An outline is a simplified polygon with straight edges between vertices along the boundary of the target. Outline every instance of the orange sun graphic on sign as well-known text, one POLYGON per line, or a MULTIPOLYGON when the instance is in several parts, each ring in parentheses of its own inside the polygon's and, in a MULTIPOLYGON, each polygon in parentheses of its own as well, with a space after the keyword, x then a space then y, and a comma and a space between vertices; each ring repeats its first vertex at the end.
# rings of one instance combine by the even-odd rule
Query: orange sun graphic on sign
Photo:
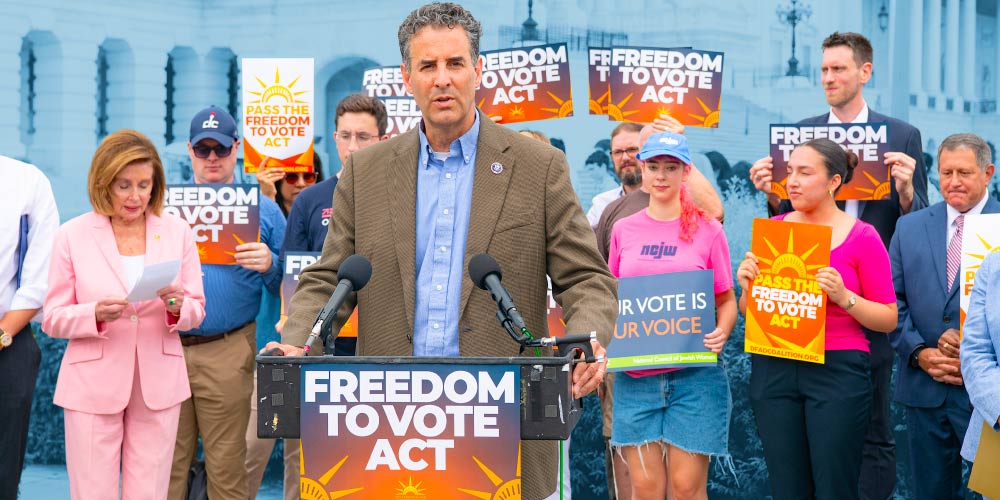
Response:
POLYGON ((771 191, 781 199, 787 199, 789 198, 786 186, 787 181, 787 177, 778 182, 771 181, 771 191))
POLYGON ((309 104, 305 101, 298 100, 295 98, 309 91, 294 91, 293 89, 301 77, 301 75, 294 78, 289 84, 285 85, 281 84, 280 73, 276 66, 275 71, 274 83, 269 85, 262 80, 257 76, 254 77, 262 88, 262 92, 249 91, 247 92, 259 98, 246 104, 259 104, 268 102, 273 98, 277 97, 283 99, 286 103, 309 104))
POLYGON ((609 103, 607 109, 607 113, 611 120, 621 122, 626 118, 639 112, 638 110, 626 111, 623 112, 622 109, 634 95, 632 92, 618 103, 611 103, 609 98, 609 103))
POLYGON ((546 92, 559 107, 557 108, 539 108, 543 111, 551 112, 557 117, 562 118, 572 116, 573 110, 573 106, 572 99, 562 100, 551 92, 547 91, 546 92))
POLYGON ((424 497, 426 489, 419 488, 423 482, 419 482, 414 486, 412 476, 408 480, 408 484, 401 483, 401 481, 397 483, 402 487, 396 489, 397 494, 396 498, 417 498, 424 497))
POLYGON ((515 106, 511 108, 510 112, 510 116, 513 118, 519 118, 524 116, 524 111, 521 107, 517 106, 515 106))
POLYGON ((604 103, 610 100, 610 87, 606 92, 596 99, 597 100, 591 99, 589 101, 589 109, 591 114, 607 114, 607 107, 604 103))
POLYGON ((702 127, 711 128, 717 127, 720 119, 721 101, 721 97, 718 105, 718 109, 713 110, 703 102, 701 98, 696 98, 699 105, 705 114, 704 116, 693 114, 689 114, 690 117, 701 120, 702 122, 702 127))
POLYGON ((334 476, 347 460, 349 456, 344 456, 340 461, 332 467, 317 480, 312 479, 305 476, 304 455, 301 451, 301 442, 300 444, 300 498, 303 500, 333 500, 345 497, 352 494, 363 490, 363 487, 341 490, 327 491, 325 487, 332 480, 334 476))
POLYGON ((799 255, 795 254, 794 233, 794 229, 790 229, 788 235, 788 241, 786 247, 785 253, 780 252, 768 238, 763 238, 763 240, 771 252, 771 258, 767 258, 763 256, 758 256, 759 260, 771 267, 767 268, 762 267, 760 272, 769 272, 775 274, 780 274, 786 270, 791 270, 797 278, 814 277, 814 273, 809 272, 828 266, 824 263, 818 264, 809 264, 807 261, 814 251, 818 248, 819 244, 816 244, 808 250, 799 255))
POLYGON ((521 446, 519 444, 518 451, 518 458, 516 467, 515 478, 511 479, 505 481, 489 468, 480 461, 477 457, 473 457, 473 459, 480 469, 489 479, 496 488, 494 491, 480 491, 462 488, 458 488, 459 491, 483 500, 521 500, 521 461, 520 450, 521 446))
POLYGON ((966 255, 977 259, 979 263, 968 267, 968 269, 977 269, 981 267, 981 264, 988 254, 993 253, 1000 252, 1000 245, 992 245, 984 238, 980 235, 977 234, 976 237, 982 244, 985 251, 984 253, 976 253, 966 252, 966 255))
POLYGON ((889 196, 891 189, 891 175, 887 170, 887 177, 885 182, 881 182, 868 172, 866 171, 860 171, 874 187, 870 188, 854 187, 856 191, 862 192, 870 195, 870 200, 881 200, 889 196))

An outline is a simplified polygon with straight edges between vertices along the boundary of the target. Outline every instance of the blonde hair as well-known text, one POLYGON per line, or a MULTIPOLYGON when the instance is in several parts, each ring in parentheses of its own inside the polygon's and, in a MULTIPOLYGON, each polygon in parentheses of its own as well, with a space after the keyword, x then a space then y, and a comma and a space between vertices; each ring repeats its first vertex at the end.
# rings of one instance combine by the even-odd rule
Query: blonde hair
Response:
POLYGON ((102 215, 110 216, 114 213, 111 198, 111 189, 115 179, 123 169, 133 164, 148 162, 153 166, 153 185, 148 207, 154 215, 160 215, 164 204, 166 183, 161 160, 153 143, 142 133, 129 129, 123 129, 112 133, 105 137, 95 152, 88 175, 88 193, 94 211, 102 215))

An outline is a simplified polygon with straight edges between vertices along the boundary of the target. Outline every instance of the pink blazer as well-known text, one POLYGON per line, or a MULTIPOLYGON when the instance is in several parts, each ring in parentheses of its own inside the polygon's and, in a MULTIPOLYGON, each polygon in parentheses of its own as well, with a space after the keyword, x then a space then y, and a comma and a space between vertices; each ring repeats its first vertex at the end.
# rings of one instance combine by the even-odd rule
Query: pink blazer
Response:
POLYGON ((199 258, 191 228, 178 217, 147 214, 145 266, 181 258, 180 273, 174 284, 183 287, 185 298, 179 318, 169 314, 161 300, 157 299, 130 304, 118 320, 98 324, 95 317, 96 301, 108 296, 126 297, 129 290, 126 276, 108 217, 92 212, 75 218, 62 225, 57 232, 51 258, 48 293, 44 307, 43 331, 52 337, 70 339, 63 358, 54 395, 54 403, 67 409, 97 414, 112 414, 124 410, 130 399, 135 364, 138 359, 141 388, 146 405, 153 410, 163 410, 184 401, 191 396, 185 361, 178 333, 199 326, 205 315, 205 302, 199 258))

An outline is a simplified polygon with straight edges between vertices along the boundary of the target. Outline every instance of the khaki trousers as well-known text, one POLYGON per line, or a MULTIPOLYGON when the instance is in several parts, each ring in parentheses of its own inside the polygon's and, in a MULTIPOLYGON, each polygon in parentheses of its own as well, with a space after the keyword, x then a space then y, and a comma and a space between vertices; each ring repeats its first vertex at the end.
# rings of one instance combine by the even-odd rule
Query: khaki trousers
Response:
POLYGON ((180 415, 172 466, 168 500, 186 500, 188 472, 195 457, 199 435, 201 435, 208 479, 208 495, 213 500, 244 500, 248 499, 246 467, 246 426, 249 419, 255 348, 255 323, 251 322, 227 334, 222 340, 184 347, 192 397, 181 405, 180 415))

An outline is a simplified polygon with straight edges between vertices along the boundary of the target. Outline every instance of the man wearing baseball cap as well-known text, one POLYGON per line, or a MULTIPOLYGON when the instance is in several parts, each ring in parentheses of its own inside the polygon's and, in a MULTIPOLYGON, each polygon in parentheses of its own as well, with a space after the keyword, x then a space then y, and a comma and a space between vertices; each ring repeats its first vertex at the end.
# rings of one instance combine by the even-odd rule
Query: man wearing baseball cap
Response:
MULTIPOLYGON (((168 499, 179 500, 186 498, 188 473, 195 455, 200 433, 205 456, 209 497, 215 500, 224 499, 245 500, 248 496, 245 462, 246 450, 245 432, 249 417, 255 353, 255 318, 259 310, 263 286, 275 294, 279 293, 281 277, 277 256, 283 241, 285 221, 276 202, 260 196, 260 242, 250 242, 237 246, 232 265, 202 265, 206 304, 206 317, 200 328, 181 333, 181 338, 193 397, 182 404, 173 461, 168 499)), ((234 182, 237 151, 239 145, 237 123, 225 109, 211 106, 197 113, 191 121, 188 149, 196 184, 222 184, 234 182)))

